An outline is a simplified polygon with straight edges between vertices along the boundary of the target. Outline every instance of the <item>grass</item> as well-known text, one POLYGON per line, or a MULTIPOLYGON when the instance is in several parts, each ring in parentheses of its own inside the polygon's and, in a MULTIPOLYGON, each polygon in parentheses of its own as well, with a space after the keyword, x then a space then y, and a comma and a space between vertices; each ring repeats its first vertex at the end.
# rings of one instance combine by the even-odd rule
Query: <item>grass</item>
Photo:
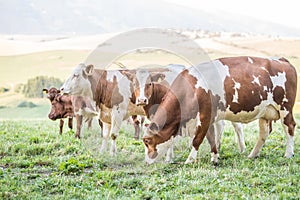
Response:
MULTIPOLYGON (((53 122, 49 120, 1 120, 0 125, 0 198, 5 199, 136 199, 283 199, 297 199, 300 195, 299 189, 300 185, 299 181, 300 147, 299 142, 300 129, 296 129, 295 146, 295 155, 291 160, 283 157, 285 149, 285 137, 279 123, 275 123, 273 131, 262 150, 260 157, 254 160, 246 159, 256 141, 257 135, 257 121, 245 126, 245 138, 248 151, 244 154, 239 153, 231 125, 227 125, 223 137, 223 143, 220 154, 221 158, 219 166, 215 168, 210 162, 209 146, 205 140, 198 153, 198 161, 194 164, 186 165, 182 164, 189 154, 189 150, 186 146, 187 141, 185 140, 176 146, 175 153, 176 157, 173 164, 160 163, 148 166, 144 162, 144 147, 142 141, 133 140, 133 128, 125 123, 122 127, 118 142, 118 155, 114 158, 99 153, 99 147, 101 140, 97 125, 90 131, 84 130, 84 137, 80 140, 74 139, 74 133, 66 129, 63 135, 58 135, 58 122, 53 122)), ((299 115, 296 122, 300 124, 299 115)))

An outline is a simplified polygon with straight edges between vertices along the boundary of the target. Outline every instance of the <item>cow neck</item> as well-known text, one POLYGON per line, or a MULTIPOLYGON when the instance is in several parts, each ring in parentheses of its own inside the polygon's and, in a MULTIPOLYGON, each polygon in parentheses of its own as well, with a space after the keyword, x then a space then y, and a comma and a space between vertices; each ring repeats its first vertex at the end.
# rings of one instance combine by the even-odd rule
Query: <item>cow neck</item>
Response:
POLYGON ((153 92, 150 98, 149 97, 149 101, 148 105, 144 106, 143 107, 146 114, 149 119, 151 115, 155 113, 157 109, 157 105, 159 105, 161 103, 164 96, 168 90, 169 88, 159 83, 153 83, 153 92), (150 114, 150 110, 151 108, 151 112, 150 114))
POLYGON ((104 95, 105 89, 104 91, 105 86, 101 80, 105 77, 102 76, 104 76, 105 70, 99 70, 95 69, 95 74, 93 76, 89 76, 89 80, 91 84, 92 96, 93 100, 95 101, 97 106, 100 106, 100 104, 102 101, 102 96, 104 95))
POLYGON ((153 122, 157 124, 159 129, 158 135, 165 141, 169 139, 173 135, 174 137, 177 133, 179 129, 181 118, 181 114, 179 102, 178 100, 171 90, 169 90, 169 91, 164 97, 155 114, 152 121, 153 122), (179 109, 174 109, 174 108, 178 108, 179 109), (166 119, 164 119, 165 117, 166 115, 166 119))

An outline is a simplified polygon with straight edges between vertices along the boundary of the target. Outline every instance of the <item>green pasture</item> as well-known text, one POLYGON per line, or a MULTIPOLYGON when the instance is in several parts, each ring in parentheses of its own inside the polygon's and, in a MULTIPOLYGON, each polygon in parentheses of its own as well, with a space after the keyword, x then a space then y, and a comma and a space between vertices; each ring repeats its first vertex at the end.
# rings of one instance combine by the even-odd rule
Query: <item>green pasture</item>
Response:
MULTIPOLYGON (((94 124, 93 129, 89 131, 84 128, 83 137, 79 140, 74 138, 74 133, 65 128, 62 135, 58 135, 58 121, 54 122, 46 119, 18 120, 5 120, 1 119, 0 127, 0 199, 7 199, 298 199, 300 195, 299 188, 300 166, 300 128, 296 128, 295 139, 295 155, 291 160, 283 157, 285 150, 285 136, 279 122, 275 123, 271 134, 262 150, 259 158, 250 161, 247 157, 255 143, 258 135, 257 122, 245 125, 245 138, 247 149, 243 155, 238 152, 236 138, 231 125, 227 123, 223 138, 223 144, 221 148, 219 166, 215 167, 210 163, 210 157, 209 146, 205 140, 200 148, 196 163, 187 165, 183 164, 189 153, 188 138, 184 139, 176 145, 174 163, 169 164, 163 163, 148 165, 144 164, 144 146, 142 141, 133 140, 133 127, 124 122, 117 140, 118 153, 116 157, 110 157, 108 153, 103 155, 99 153, 101 138, 98 126, 94 124)), ((300 124, 300 116, 298 115, 296 124, 300 124)))

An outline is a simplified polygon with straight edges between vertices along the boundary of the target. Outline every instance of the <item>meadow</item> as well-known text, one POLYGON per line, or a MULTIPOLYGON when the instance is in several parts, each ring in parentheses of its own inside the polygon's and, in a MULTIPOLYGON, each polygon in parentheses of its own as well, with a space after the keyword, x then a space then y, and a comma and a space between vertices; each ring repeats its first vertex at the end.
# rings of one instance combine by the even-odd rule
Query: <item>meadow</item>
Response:
MULTIPOLYGON (((300 177, 300 103, 296 105, 297 126, 295 134, 295 156, 291 159, 284 158, 285 146, 285 137, 280 122, 274 123, 273 130, 261 152, 260 157, 253 160, 246 158, 257 141, 258 133, 258 121, 245 125, 245 139, 247 150, 244 154, 239 153, 235 134, 231 125, 227 123, 223 137, 223 144, 221 148, 219 165, 215 167, 210 162, 209 146, 205 140, 198 153, 197 162, 187 165, 183 164, 189 153, 188 139, 186 138, 176 145, 174 162, 169 164, 161 163, 146 165, 144 161, 144 146, 142 141, 133 139, 133 127, 124 121, 117 143, 118 153, 116 157, 110 157, 109 154, 99 154, 101 139, 100 130, 97 124, 93 123, 93 129, 89 131, 84 128, 83 136, 80 140, 74 138, 74 132, 68 130, 66 122, 63 135, 58 134, 58 121, 51 121, 46 118, 51 106, 46 98, 40 99, 27 99, 22 95, 13 91, 13 87, 19 83, 25 83, 30 78, 40 75, 54 76, 64 80, 76 65, 84 60, 89 53, 91 48, 99 44, 99 40, 89 36, 88 48, 83 48, 86 42, 85 38, 51 41, 43 40, 19 45, 17 39, 7 41, 15 46, 2 46, 0 53, 0 85, 11 88, 9 92, 0 94, 0 199, 299 199, 300 177), (33 102, 38 107, 30 108, 20 108, 16 106, 22 101, 33 102), (33 52, 30 47, 37 49, 41 46, 40 52, 33 52), (15 48, 24 54, 15 55, 15 48), (74 44, 74 49, 64 48, 74 44)), ((300 39, 269 38, 252 36, 225 38, 220 37, 204 38, 197 39, 211 58, 239 55, 249 55, 267 57, 286 56, 299 72, 300 62, 299 48, 300 44, 300 39)), ((180 62, 177 58, 160 54, 132 54, 119 59, 123 64, 134 67, 151 63, 164 64, 180 62)), ((300 95, 298 91, 297 101, 300 102, 300 95)))
MULTIPOLYGON (((116 157, 110 157, 109 154, 99 154, 101 138, 99 129, 95 123, 91 131, 84 129, 84 137, 76 140, 72 131, 68 131, 66 127, 62 135, 58 135, 58 121, 54 122, 47 119, 32 119, 30 120, 0 120, 0 199, 7 199, 298 199, 300 195, 299 188, 300 166, 300 128, 296 128, 295 139, 295 155, 291 160, 283 157, 285 150, 285 137, 279 122, 275 123, 273 130, 262 150, 259 158, 253 160, 246 158, 255 143, 258 135, 256 122, 245 125, 245 138, 247 149, 242 155, 238 151, 236 139, 232 126, 228 122, 223 137, 223 144, 221 148, 219 165, 215 168, 210 162, 209 146, 205 140, 198 153, 197 163, 185 165, 183 164, 189 153, 188 140, 184 139, 176 145, 174 162, 169 164, 163 162, 147 166, 144 161, 144 146, 141 140, 133 140, 133 126, 123 123, 117 143, 118 153, 116 157)), ((300 118, 298 114, 296 123, 300 124, 300 118)))

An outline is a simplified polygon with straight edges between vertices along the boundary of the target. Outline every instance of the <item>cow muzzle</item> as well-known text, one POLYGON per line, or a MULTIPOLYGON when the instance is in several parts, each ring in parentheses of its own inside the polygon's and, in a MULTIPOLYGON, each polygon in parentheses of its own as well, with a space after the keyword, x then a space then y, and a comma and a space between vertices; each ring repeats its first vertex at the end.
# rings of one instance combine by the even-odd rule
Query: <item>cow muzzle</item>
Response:
POLYGON ((50 119, 54 121, 54 120, 59 119, 57 118, 59 117, 54 114, 49 114, 48 117, 50 119))
POLYGON ((136 105, 141 106, 149 105, 148 104, 148 98, 137 98, 136 105))

